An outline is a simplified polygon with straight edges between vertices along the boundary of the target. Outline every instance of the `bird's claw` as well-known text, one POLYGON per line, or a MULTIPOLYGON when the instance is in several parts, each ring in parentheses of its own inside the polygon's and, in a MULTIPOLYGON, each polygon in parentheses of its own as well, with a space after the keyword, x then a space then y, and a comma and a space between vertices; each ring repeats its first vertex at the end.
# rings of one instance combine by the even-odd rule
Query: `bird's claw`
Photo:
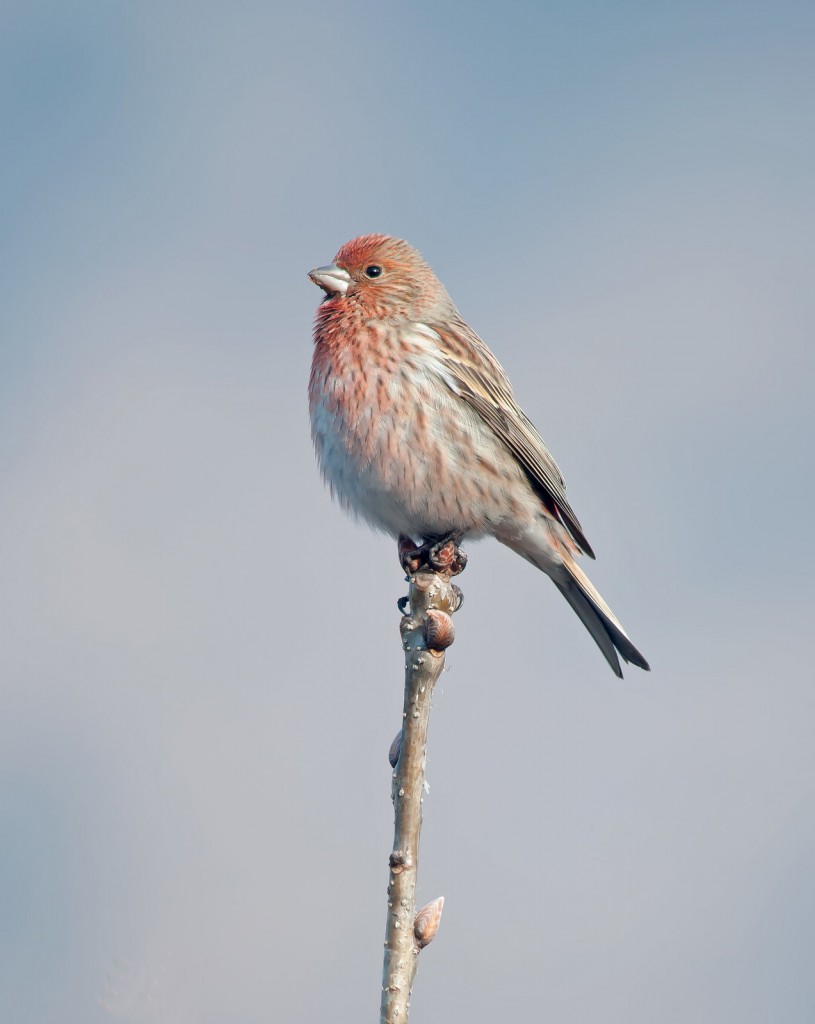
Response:
POLYGON ((404 535, 400 535, 397 543, 400 563, 407 576, 410 576, 417 571, 421 563, 421 549, 417 547, 415 543, 411 538, 404 535))
POLYGON ((467 555, 459 548, 460 535, 450 534, 441 538, 431 538, 418 547, 412 539, 403 535, 398 538, 398 549, 400 562, 408 577, 414 574, 424 565, 437 572, 445 572, 452 576, 460 574, 467 565, 467 555))
POLYGON ((467 556, 458 545, 459 538, 455 536, 449 536, 431 546, 428 555, 428 563, 438 571, 448 570, 451 575, 458 575, 466 568, 467 556))

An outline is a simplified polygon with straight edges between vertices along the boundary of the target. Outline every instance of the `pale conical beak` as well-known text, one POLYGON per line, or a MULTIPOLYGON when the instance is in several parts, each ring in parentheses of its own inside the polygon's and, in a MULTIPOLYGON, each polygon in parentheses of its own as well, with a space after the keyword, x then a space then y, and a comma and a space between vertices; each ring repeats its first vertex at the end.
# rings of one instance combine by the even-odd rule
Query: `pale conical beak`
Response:
POLYGON ((330 296, 336 294, 344 295, 351 283, 351 278, 347 271, 334 264, 312 269, 308 275, 312 282, 320 287, 330 296))

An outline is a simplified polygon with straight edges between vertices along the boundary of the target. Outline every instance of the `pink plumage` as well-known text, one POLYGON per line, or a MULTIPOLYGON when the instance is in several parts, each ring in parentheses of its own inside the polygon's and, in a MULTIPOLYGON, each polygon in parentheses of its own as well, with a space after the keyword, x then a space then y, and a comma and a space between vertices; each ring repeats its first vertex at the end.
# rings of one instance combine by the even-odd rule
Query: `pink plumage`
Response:
POLYGON ((312 435, 322 471, 333 493, 346 509, 394 536, 425 538, 494 536, 548 574, 583 621, 617 675, 621 675, 618 656, 647 670, 647 664, 575 560, 582 553, 595 557, 566 496, 562 474, 534 427, 516 404, 508 377, 488 348, 462 318, 439 279, 417 251, 402 239, 370 234, 344 244, 331 265, 313 270, 309 277, 327 293, 317 312, 309 395, 312 435))

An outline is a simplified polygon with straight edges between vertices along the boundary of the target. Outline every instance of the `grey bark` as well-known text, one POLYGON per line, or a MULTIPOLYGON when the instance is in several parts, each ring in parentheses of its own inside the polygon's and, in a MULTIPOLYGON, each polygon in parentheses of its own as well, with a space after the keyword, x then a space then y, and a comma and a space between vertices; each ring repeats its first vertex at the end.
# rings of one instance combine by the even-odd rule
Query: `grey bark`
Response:
POLYGON ((432 939, 440 919, 442 901, 438 900, 424 908, 416 933, 416 890, 423 801, 428 723, 434 686, 444 666, 444 649, 454 641, 451 615, 461 604, 461 592, 451 581, 449 571, 437 572, 425 565, 409 578, 409 613, 404 615, 400 627, 405 657, 405 686, 401 743, 393 742, 390 759, 395 760, 392 783, 395 824, 393 849, 389 859, 388 907, 385 945, 380 1023, 385 1024, 407 1024, 411 990, 420 952, 432 939))

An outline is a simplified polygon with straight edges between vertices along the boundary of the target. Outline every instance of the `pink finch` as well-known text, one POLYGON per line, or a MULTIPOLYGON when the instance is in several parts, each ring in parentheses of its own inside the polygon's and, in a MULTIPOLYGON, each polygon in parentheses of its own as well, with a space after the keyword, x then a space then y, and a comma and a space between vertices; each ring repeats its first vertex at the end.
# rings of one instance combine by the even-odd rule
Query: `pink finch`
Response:
POLYGON ((309 277, 327 293, 316 314, 309 398, 312 434, 322 472, 342 506, 389 534, 433 540, 491 535, 548 574, 585 625, 616 674, 622 676, 618 656, 646 670, 648 664, 577 563, 580 553, 595 556, 567 499, 562 474, 535 428, 516 403, 510 382, 490 350, 462 318, 442 284, 420 254, 405 241, 382 235, 368 235, 351 240, 338 251, 333 264, 312 270, 309 277))

